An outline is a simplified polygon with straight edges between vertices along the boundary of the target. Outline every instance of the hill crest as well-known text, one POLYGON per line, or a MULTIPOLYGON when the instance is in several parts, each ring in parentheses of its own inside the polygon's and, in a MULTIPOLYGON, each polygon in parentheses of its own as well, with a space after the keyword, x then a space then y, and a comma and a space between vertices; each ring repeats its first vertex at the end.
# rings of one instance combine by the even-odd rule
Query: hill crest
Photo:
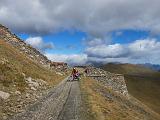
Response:
POLYGON ((12 34, 9 30, 9 29, 4 26, 0 24, 0 39, 3 40, 13 46, 17 48, 19 48, 17 49, 21 51, 20 52, 25 54, 31 59, 35 61, 40 64, 44 65, 45 66, 49 66, 49 65, 51 61, 49 60, 48 59, 48 58, 39 52, 39 51, 32 47, 28 44, 27 44, 22 40, 14 34, 12 34))

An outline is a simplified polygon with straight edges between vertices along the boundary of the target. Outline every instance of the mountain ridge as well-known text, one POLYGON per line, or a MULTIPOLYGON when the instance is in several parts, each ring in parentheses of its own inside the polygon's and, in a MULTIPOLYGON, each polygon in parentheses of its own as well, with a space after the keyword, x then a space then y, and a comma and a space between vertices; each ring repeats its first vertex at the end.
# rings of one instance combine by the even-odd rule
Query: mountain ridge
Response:
POLYGON ((20 51, 21 52, 25 54, 27 54, 28 57, 33 60, 39 62, 37 63, 42 64, 48 66, 50 66, 48 65, 52 62, 49 60, 48 59, 48 58, 39 52, 39 51, 28 44, 26 43, 14 34, 12 34, 9 30, 9 29, 4 26, 0 24, 0 39, 4 40, 5 41, 15 47, 19 49, 20 51))

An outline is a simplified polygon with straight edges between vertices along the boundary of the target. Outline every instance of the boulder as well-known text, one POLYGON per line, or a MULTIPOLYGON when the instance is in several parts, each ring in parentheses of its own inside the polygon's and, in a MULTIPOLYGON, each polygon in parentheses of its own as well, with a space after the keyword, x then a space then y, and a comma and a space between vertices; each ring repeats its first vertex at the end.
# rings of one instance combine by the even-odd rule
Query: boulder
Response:
POLYGON ((15 91, 16 96, 17 95, 21 95, 21 92, 19 91, 15 91))
POLYGON ((4 100, 8 99, 10 96, 10 94, 6 92, 0 91, 0 98, 4 100))

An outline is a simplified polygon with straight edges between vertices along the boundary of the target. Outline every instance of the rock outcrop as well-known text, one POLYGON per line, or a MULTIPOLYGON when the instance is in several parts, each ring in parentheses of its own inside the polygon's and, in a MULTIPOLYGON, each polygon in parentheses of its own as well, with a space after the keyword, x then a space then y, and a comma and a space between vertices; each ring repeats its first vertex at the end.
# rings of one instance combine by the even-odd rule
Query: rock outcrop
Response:
POLYGON ((10 94, 6 92, 0 91, 0 99, 3 99, 4 100, 9 98, 10 94))
POLYGON ((50 68, 55 69, 58 71, 67 71, 68 67, 67 63, 61 62, 51 62, 50 64, 50 68))
POLYGON ((24 41, 19 38, 14 34, 12 34, 9 30, 9 29, 4 26, 0 24, 0 39, 2 40, 6 40, 4 41, 19 49, 21 53, 24 53, 25 54, 31 59, 38 63, 44 65, 42 66, 50 67, 50 63, 51 61, 47 59, 47 57, 42 54, 37 50, 24 42, 24 41))

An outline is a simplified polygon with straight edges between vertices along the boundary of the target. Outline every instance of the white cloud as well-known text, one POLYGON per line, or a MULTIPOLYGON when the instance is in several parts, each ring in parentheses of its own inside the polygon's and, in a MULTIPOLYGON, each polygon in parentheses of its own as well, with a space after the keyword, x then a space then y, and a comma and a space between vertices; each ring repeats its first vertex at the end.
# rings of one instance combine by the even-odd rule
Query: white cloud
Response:
POLYGON ((126 53, 127 52, 122 45, 118 44, 108 45, 101 44, 103 45, 100 45, 92 47, 87 48, 85 52, 89 55, 88 56, 92 57, 96 56, 97 57, 106 58, 106 57, 110 58, 114 58, 122 56, 124 56, 126 53))
POLYGON ((124 58, 125 57, 119 58, 107 58, 93 57, 88 57, 88 63, 92 63, 103 64, 111 62, 115 62, 126 63, 135 63, 137 62, 133 61, 130 59, 126 57, 124 58))
POLYGON ((124 33, 122 31, 118 31, 114 34, 117 36, 120 36, 124 33))
POLYGON ((73 54, 69 55, 65 54, 58 55, 60 54, 46 54, 46 56, 50 59, 54 61, 58 61, 70 63, 68 64, 73 65, 81 65, 91 63, 102 63, 113 62, 132 63, 147 63, 160 64, 160 55, 159 57, 160 52, 159 47, 160 49, 160 42, 155 39, 144 39, 142 40, 137 40, 131 43, 127 44, 121 44, 103 45, 105 44, 94 46, 94 47, 92 46, 87 48, 84 54, 73 54))
POLYGON ((71 29, 71 30, 75 29, 86 32, 86 33, 96 37, 101 36, 105 36, 107 32, 120 30, 124 29, 143 30, 148 30, 152 32, 160 32, 160 13, 159 15, 160 7, 159 8, 160 0, 152 0, 152 2, 149 0, 66 0, 33 0, 14 0, 14 2, 11 0, 0 0, 0 20, 2 24, 6 25, 14 30, 14 31, 32 33, 41 33, 43 34, 61 30, 67 30, 71 29))
POLYGON ((50 49, 54 48, 54 44, 52 43, 45 43, 42 38, 43 37, 30 37, 28 38, 24 41, 28 44, 29 44, 35 48, 36 48, 42 52, 44 52, 48 49, 50 49))
MULTIPOLYGON (((129 57, 131 57, 136 59, 140 59, 142 58, 144 59, 153 61, 153 60, 154 59, 159 58, 160 50, 159 51, 160 46, 160 42, 159 42, 155 39, 147 39, 143 40, 138 40, 128 46, 129 49, 131 54, 133 55, 129 57)), ((159 59, 158 61, 154 61, 155 62, 160 62, 159 59)))
POLYGON ((108 34, 107 36, 103 37, 88 37, 88 38, 83 40, 85 44, 85 45, 90 46, 96 46, 104 44, 110 44, 112 40, 110 35, 108 34))
MULTIPOLYGON (((160 7, 159 8, 160 2, 159 0, 100 0, 35 0, 0 0, 0 22, 10 28, 16 32, 21 33, 42 34, 46 34, 63 30, 76 30, 84 32, 88 35, 89 38, 87 42, 88 47, 84 56, 78 55, 59 55, 61 56, 56 55, 58 59, 67 61, 74 60, 75 62, 79 59, 82 64, 82 61, 115 61, 142 62, 147 62, 160 63, 159 58, 160 53, 158 48, 160 43, 157 40, 153 39, 138 40, 132 43, 128 44, 110 44, 112 40, 107 38, 109 33, 114 31, 133 30, 140 30, 149 31, 152 33, 160 33, 160 13, 159 15, 160 7)), ((36 40, 31 38, 26 41, 42 51, 44 51, 48 48, 54 47, 49 43, 45 44, 41 38, 36 38, 36 40)), ((115 34, 118 36, 122 34, 120 31, 115 34)), ((50 58, 55 59, 54 56, 50 58)))
POLYGON ((46 55, 49 59, 53 61, 66 62, 71 65, 82 65, 87 63, 88 59, 87 60, 87 55, 85 54, 73 54, 69 55, 65 54, 46 54, 46 55))
POLYGON ((160 42, 155 39, 144 39, 142 40, 137 40, 131 43, 127 44, 121 44, 105 45, 101 45, 87 48, 85 53, 88 55, 88 60, 94 62, 94 61, 99 62, 105 63, 106 62, 119 62, 136 63, 149 63, 160 64, 160 55, 159 57, 160 51, 160 42))
POLYGON ((92 40, 88 41, 87 45, 92 46, 100 45, 103 44, 104 41, 100 38, 95 38, 92 40))
POLYGON ((140 51, 144 52, 147 52, 152 51, 153 52, 155 50, 159 49, 160 45, 160 41, 159 43, 156 39, 145 39, 143 40, 137 40, 134 42, 130 44, 129 43, 129 48, 134 52, 142 52, 140 51))

